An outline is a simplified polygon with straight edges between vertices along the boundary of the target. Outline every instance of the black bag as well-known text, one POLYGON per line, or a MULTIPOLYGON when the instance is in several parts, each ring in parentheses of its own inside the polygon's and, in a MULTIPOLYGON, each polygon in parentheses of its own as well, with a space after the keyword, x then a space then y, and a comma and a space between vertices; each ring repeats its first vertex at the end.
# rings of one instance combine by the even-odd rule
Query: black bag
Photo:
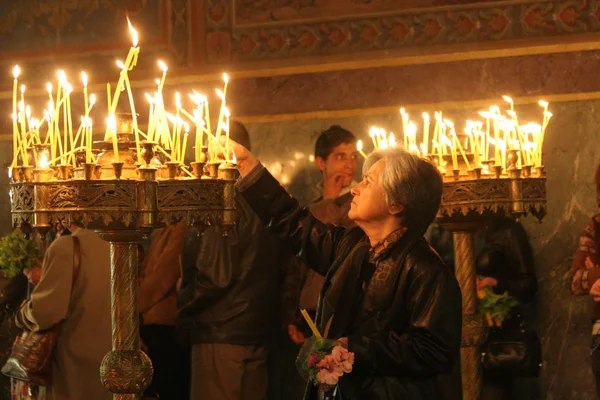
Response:
POLYGON ((536 332, 532 330, 523 329, 523 327, 516 326, 509 328, 492 328, 489 333, 488 339, 481 349, 481 358, 485 377, 496 378, 539 377, 542 361, 541 342, 536 332))

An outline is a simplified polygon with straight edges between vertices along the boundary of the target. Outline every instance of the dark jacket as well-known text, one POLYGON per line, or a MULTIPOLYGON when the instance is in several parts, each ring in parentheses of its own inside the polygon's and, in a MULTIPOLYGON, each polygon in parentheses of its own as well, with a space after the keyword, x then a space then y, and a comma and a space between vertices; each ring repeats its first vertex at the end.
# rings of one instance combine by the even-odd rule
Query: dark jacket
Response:
MULTIPOLYGON (((459 356, 462 318, 460 291, 455 277, 421 236, 409 231, 377 258, 373 275, 357 308, 350 308, 363 293, 356 291, 367 251, 371 247, 365 235, 359 228, 347 229, 325 225, 317 221, 308 210, 300 207, 267 171, 263 170, 260 174, 251 173, 257 179, 241 193, 257 213, 274 231, 296 249, 302 249, 301 254, 308 265, 326 277, 317 312, 317 324, 320 331, 329 338, 348 337, 348 349, 356 355, 353 372, 341 379, 340 390, 342 399, 378 400, 405 399, 438 399, 440 395, 437 379, 438 374, 449 371, 459 356)), ((309 386, 305 399, 316 399, 315 386, 309 386)), ((252 183, 245 181, 242 186, 252 183)))
MULTIPOLYGON (((291 257, 287 267, 286 266, 282 294, 282 328, 287 331, 288 324, 296 325, 308 334, 310 330, 299 312, 300 308, 306 308, 311 315, 316 309, 319 295, 324 282, 324 277, 308 267, 297 257, 291 257)), ((323 223, 350 228, 355 226, 354 222, 348 218, 348 214, 353 195, 349 192, 335 199, 318 200, 310 205, 309 209, 314 216, 323 223)))
POLYGON ((188 333, 191 343, 221 343, 241 345, 253 345, 266 343, 276 327, 279 310, 280 283, 279 278, 281 246, 248 205, 239 194, 236 198, 236 223, 226 237, 219 226, 210 226, 201 236, 197 231, 188 237, 184 246, 183 263, 183 281, 178 300, 180 326, 188 333))

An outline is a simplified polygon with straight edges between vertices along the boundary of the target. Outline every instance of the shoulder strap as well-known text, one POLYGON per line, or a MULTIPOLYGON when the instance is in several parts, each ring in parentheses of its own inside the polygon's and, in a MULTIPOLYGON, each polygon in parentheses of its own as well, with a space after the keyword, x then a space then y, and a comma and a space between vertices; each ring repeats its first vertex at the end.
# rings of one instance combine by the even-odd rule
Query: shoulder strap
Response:
POLYGON ((73 253, 73 264, 72 279, 71 294, 72 294, 79 271, 81 260, 81 247, 79 238, 72 235, 74 248, 73 253))

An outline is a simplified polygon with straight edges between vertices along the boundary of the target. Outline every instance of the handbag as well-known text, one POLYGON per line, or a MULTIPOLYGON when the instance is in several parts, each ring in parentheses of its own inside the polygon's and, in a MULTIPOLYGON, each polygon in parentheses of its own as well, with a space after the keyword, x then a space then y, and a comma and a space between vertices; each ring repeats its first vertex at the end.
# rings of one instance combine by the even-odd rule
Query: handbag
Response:
POLYGON ((494 328, 490 330, 487 340, 482 347, 481 352, 481 358, 485 377, 496 378, 539 377, 542 361, 541 342, 536 332, 532 330, 525 330, 522 323, 516 326, 503 328, 494 328))
MULTIPOLYGON (((15 339, 10 356, 2 368, 0 372, 6 376, 19 380, 30 382, 42 386, 47 386, 51 383, 52 373, 52 365, 58 338, 63 320, 58 323, 52 328, 42 331, 25 331, 15 339)), ((80 241, 76 236, 72 236, 74 247, 71 295, 79 270, 81 259, 80 241)))

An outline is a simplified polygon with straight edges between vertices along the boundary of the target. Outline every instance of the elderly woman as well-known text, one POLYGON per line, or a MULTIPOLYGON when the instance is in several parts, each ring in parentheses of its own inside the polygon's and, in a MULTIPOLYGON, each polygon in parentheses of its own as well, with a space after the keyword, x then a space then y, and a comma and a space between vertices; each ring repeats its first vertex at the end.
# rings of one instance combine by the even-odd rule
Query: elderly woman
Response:
MULTIPOLYGON (((356 356, 353 371, 341 379, 337 396, 342 399, 439 399, 441 394, 436 380, 439 374, 449 371, 458 358, 462 323, 460 290, 453 274, 422 237, 436 215, 441 201, 442 180, 435 167, 426 161, 399 149, 373 153, 365 162, 363 181, 352 189, 353 199, 348 215, 359 227, 348 229, 320 223, 279 185, 251 153, 239 145, 234 145, 242 179, 237 183, 242 194, 261 219, 300 253, 307 265, 325 276, 316 319, 319 330, 326 337, 340 340, 356 356)), ((304 399, 318 399, 317 388, 309 386, 304 399)))

